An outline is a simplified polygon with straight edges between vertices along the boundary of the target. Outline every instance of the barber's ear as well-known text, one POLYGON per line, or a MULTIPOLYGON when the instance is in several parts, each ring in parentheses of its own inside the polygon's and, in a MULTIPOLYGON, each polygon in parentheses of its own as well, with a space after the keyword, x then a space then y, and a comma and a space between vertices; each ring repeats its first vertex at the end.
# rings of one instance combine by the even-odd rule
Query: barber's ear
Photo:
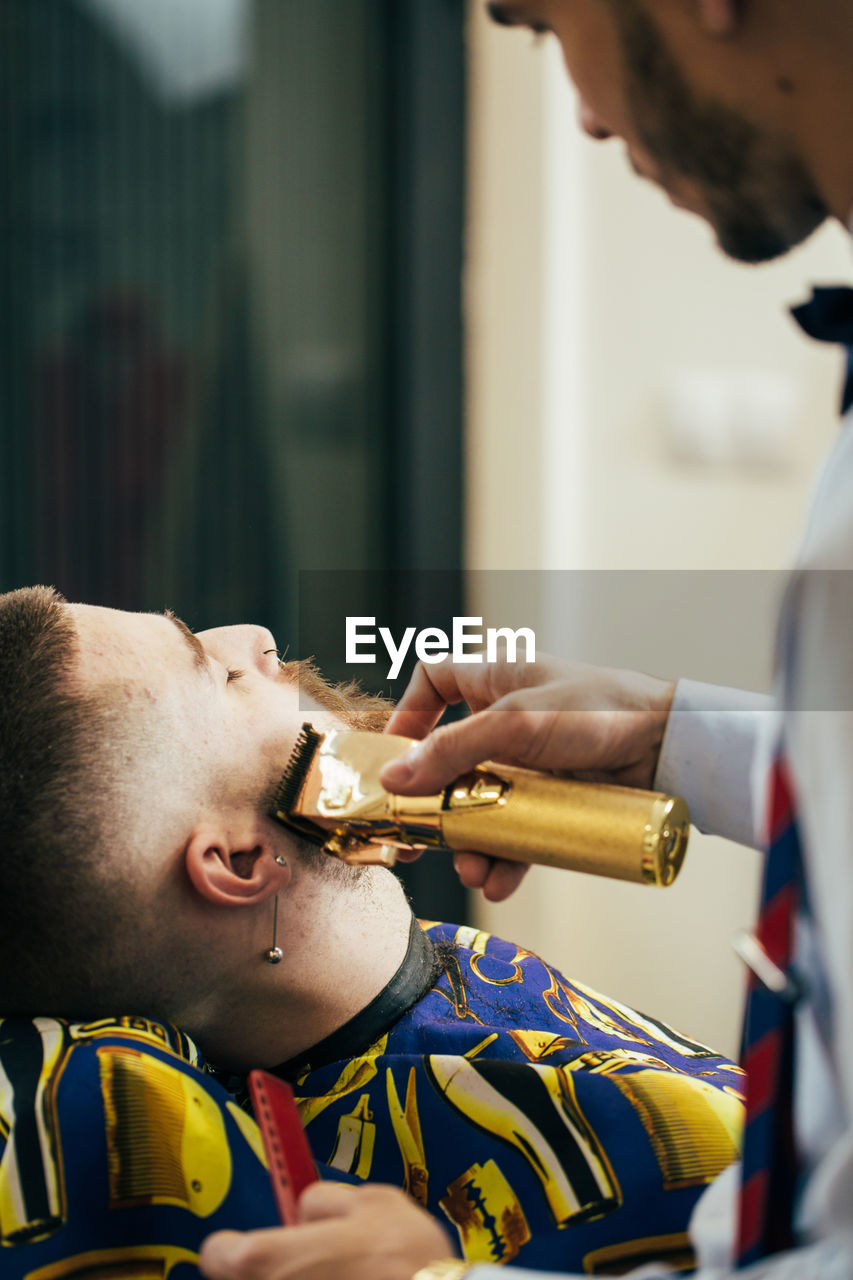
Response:
POLYGON ((185 864, 191 882, 197 893, 209 902, 224 906, 243 906, 262 902, 285 888, 292 874, 287 861, 276 862, 276 857, 282 858, 279 850, 264 840, 236 839, 217 826, 202 826, 192 833, 185 848, 185 864))
POLYGON ((708 34, 719 37, 728 37, 734 34, 739 24, 741 15, 741 5, 740 0, 695 0, 697 12, 703 27, 708 34))

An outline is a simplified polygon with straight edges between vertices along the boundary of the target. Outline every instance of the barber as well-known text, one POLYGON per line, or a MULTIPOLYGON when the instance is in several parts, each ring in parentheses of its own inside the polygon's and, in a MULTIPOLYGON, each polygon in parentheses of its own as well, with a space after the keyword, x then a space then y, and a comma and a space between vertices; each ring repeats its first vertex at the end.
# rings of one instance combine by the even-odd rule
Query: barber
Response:
MULTIPOLYGON (((535 668, 419 667, 388 728, 425 740, 382 777, 388 788, 406 794, 431 793, 485 757, 683 794, 699 828, 756 845, 769 835, 763 917, 744 954, 754 969, 746 1038, 749 1079, 743 1171, 717 1180, 700 1202, 692 1230, 703 1280, 721 1280, 745 1264, 755 1280, 849 1280, 853 1273, 853 588, 853 421, 848 417, 821 476, 779 623, 774 698, 769 702, 684 681, 675 685, 636 675, 538 663, 535 668), (445 706, 464 699, 475 713, 467 720, 431 731, 445 706)), ((582 126, 596 139, 622 138, 635 169, 710 223, 724 252, 741 261, 766 261, 791 249, 830 216, 849 226, 853 204, 853 12, 849 0, 524 0, 496 0, 487 7, 497 21, 554 33, 580 94, 582 126)), ((214 1280, 436 1280, 460 1276, 491 1280, 500 1270, 456 1262, 439 1226, 389 1188, 341 1189, 317 1187, 303 1199, 304 1225, 282 1231, 213 1238, 202 1255, 202 1270, 214 1280)), ((853 310, 842 290, 817 296, 798 318, 812 336, 853 343, 853 310)), ((456 859, 463 882, 498 900, 513 890, 522 870, 464 854, 456 859)))

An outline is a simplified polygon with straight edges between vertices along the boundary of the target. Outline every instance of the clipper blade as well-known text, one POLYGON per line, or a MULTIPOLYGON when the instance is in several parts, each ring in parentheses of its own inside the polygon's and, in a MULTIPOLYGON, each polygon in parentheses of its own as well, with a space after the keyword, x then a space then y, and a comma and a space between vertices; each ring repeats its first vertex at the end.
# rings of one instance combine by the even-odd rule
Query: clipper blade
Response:
POLYGON ((292 812, 298 800, 314 757, 325 736, 317 731, 306 721, 303 725, 276 791, 269 815, 320 845, 324 845, 329 835, 325 830, 303 818, 293 816, 292 812))
POLYGON ((316 731, 310 723, 304 723, 274 796, 269 815, 283 825, 321 846, 324 852, 352 865, 395 865, 398 845, 413 847, 411 838, 402 839, 391 814, 394 799, 379 785, 378 776, 382 763, 412 746, 411 740, 352 730, 337 730, 326 734, 316 731), (366 803, 369 811, 367 817, 359 808, 366 803))

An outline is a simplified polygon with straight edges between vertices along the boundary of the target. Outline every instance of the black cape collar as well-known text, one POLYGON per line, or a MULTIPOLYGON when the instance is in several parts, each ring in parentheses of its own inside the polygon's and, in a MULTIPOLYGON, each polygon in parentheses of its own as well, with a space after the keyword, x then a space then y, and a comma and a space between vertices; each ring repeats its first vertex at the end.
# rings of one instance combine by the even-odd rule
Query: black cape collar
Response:
POLYGON ((363 1009, 350 1020, 315 1045, 272 1069, 271 1073, 289 1081, 294 1081, 308 1072, 338 1060, 355 1057, 398 1021, 400 1017, 419 1001, 434 984, 440 968, 432 941, 412 917, 407 953, 399 968, 384 989, 363 1009))

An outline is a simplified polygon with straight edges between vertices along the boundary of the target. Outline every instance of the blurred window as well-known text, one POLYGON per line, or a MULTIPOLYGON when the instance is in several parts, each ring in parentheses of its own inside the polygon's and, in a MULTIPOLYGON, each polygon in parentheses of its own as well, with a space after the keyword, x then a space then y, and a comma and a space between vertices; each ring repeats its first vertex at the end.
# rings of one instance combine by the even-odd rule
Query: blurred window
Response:
MULTIPOLYGON (((464 0, 3 0, 0 10, 2 198, 0 202, 0 589, 40 580, 56 584, 69 598, 133 609, 175 608, 194 628, 250 619, 270 625, 283 646, 297 637, 300 570, 385 570, 387 619, 396 625, 420 590, 408 569, 456 570, 461 557, 461 293, 464 107, 464 0)), ((458 612, 452 574, 438 587, 442 609, 458 612)), ((324 661, 324 620, 321 608, 313 650, 324 661)))

